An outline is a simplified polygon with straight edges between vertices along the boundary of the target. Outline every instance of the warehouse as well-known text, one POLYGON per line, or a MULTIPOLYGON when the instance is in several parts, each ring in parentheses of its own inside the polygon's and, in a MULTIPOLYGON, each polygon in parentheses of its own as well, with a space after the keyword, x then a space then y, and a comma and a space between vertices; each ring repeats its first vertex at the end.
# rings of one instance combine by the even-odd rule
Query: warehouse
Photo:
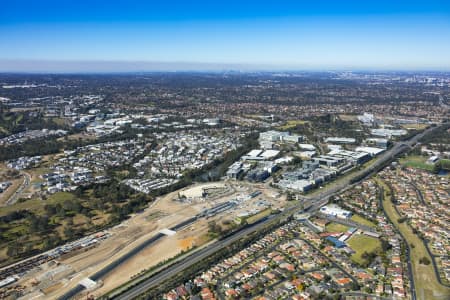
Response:
POLYGON ((358 147, 354 150, 358 152, 363 152, 368 153, 372 156, 375 156, 385 151, 385 149, 373 147, 358 147))
POLYGON ((313 161, 318 163, 321 165, 325 165, 329 167, 336 167, 345 162, 345 161, 343 158, 326 155, 323 155, 313 158, 313 161))

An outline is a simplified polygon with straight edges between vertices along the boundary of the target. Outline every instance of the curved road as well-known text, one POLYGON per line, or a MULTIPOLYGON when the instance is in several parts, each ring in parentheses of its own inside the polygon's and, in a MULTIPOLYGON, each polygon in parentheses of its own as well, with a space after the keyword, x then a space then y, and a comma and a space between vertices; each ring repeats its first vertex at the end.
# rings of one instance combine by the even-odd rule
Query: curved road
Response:
POLYGON ((219 250, 235 242, 245 236, 256 231, 256 228, 267 225, 276 218, 272 217, 252 226, 244 229, 231 236, 230 236, 196 252, 189 256, 184 260, 177 263, 164 270, 152 277, 139 284, 115 298, 116 299, 122 299, 126 300, 135 298, 149 289, 162 283, 166 280, 183 271, 195 264, 210 256, 219 250))
POLYGON ((6 201, 6 205, 11 205, 15 203, 22 192, 26 187, 28 187, 31 181, 31 177, 28 173, 24 172, 20 173, 23 175, 24 179, 22 183, 17 189, 11 197, 6 201))

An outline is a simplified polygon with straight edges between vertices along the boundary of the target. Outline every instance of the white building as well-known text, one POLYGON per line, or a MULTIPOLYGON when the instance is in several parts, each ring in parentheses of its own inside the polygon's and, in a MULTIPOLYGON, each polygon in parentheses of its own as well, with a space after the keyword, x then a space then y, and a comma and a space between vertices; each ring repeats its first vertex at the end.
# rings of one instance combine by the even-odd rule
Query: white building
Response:
POLYGON ((334 204, 330 204, 320 208, 320 212, 326 215, 339 218, 346 219, 351 218, 352 213, 350 211, 342 209, 342 208, 334 204))
POLYGON ((366 147, 360 146, 362 147, 358 147, 354 150, 357 152, 361 152, 368 153, 372 156, 375 156, 385 151, 386 150, 382 148, 370 147, 366 147))
POLYGON ((356 139, 354 138, 336 137, 329 137, 325 139, 325 142, 328 143, 345 144, 352 144, 356 142, 356 139))
POLYGON ((207 119, 203 119, 203 123, 208 125, 211 126, 216 126, 220 124, 220 119, 218 118, 205 118, 207 119))
POLYGON ((404 135, 408 132, 406 130, 402 129, 392 129, 380 128, 376 128, 378 129, 373 129, 371 130, 371 134, 375 136, 387 137, 389 138, 393 136, 399 136, 404 135))
POLYGON ((276 157, 280 152, 281 151, 275 150, 269 150, 255 149, 253 150, 252 150, 246 155, 241 158, 244 160, 270 160, 276 157))
POLYGON ((310 144, 299 144, 300 149, 310 151, 314 151, 316 150, 314 145, 310 144))
POLYGON ((303 141, 304 137, 299 135, 292 135, 288 132, 283 132, 271 130, 266 132, 261 132, 259 135, 259 142, 262 148, 269 149, 272 147, 272 143, 277 142, 287 142, 298 143, 302 141, 303 141))
POLYGON ((369 113, 367 113, 365 112, 364 114, 357 117, 359 121, 363 123, 365 125, 373 125, 373 124, 375 121, 374 115, 369 113))

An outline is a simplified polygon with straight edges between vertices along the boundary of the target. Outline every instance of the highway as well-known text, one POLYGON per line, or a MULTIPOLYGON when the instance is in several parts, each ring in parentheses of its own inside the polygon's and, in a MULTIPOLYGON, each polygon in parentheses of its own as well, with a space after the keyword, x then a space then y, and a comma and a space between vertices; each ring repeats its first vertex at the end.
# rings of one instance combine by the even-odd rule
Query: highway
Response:
POLYGON ((164 281, 185 270, 227 246, 235 242, 243 237, 256 231, 256 228, 261 228, 280 218, 278 217, 288 215, 288 213, 270 217, 261 222, 253 225, 237 232, 237 233, 215 243, 192 254, 182 261, 178 262, 166 269, 115 298, 116 299, 132 299, 138 296, 152 287, 156 286, 164 281))
POLYGON ((229 245, 247 235, 263 228, 269 223, 276 220, 280 220, 296 213, 302 205, 306 211, 311 212, 315 211, 328 202, 328 199, 333 195, 337 194, 377 171, 391 161, 398 155, 412 147, 423 137, 439 126, 429 128, 406 141, 395 143, 393 147, 377 157, 375 162, 366 168, 350 174, 343 182, 329 187, 326 191, 312 197, 304 197, 303 201, 291 209, 267 219, 248 228, 246 228, 227 238, 219 241, 190 255, 186 259, 171 266, 138 284, 134 287, 114 299, 131 299, 135 298, 146 291, 162 283, 166 280, 199 262, 219 250, 229 245))

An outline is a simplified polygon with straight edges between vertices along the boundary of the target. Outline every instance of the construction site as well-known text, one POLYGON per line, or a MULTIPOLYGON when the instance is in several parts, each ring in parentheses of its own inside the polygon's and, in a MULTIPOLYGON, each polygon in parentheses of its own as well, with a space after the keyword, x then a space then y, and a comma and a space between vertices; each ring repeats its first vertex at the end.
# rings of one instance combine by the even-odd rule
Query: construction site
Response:
POLYGON ((157 198, 148 208, 116 226, 110 229, 57 248, 2 270, 2 280, 15 281, 3 290, 20 290, 30 299, 41 299, 58 298, 73 290, 80 291, 77 297, 89 295, 98 297, 107 293, 155 266, 174 257, 180 253, 204 246, 216 238, 209 233, 209 223, 213 221, 220 225, 233 223, 240 219, 255 215, 270 208, 279 209, 283 207, 286 199, 269 186, 232 181, 214 183, 196 184, 157 198))

